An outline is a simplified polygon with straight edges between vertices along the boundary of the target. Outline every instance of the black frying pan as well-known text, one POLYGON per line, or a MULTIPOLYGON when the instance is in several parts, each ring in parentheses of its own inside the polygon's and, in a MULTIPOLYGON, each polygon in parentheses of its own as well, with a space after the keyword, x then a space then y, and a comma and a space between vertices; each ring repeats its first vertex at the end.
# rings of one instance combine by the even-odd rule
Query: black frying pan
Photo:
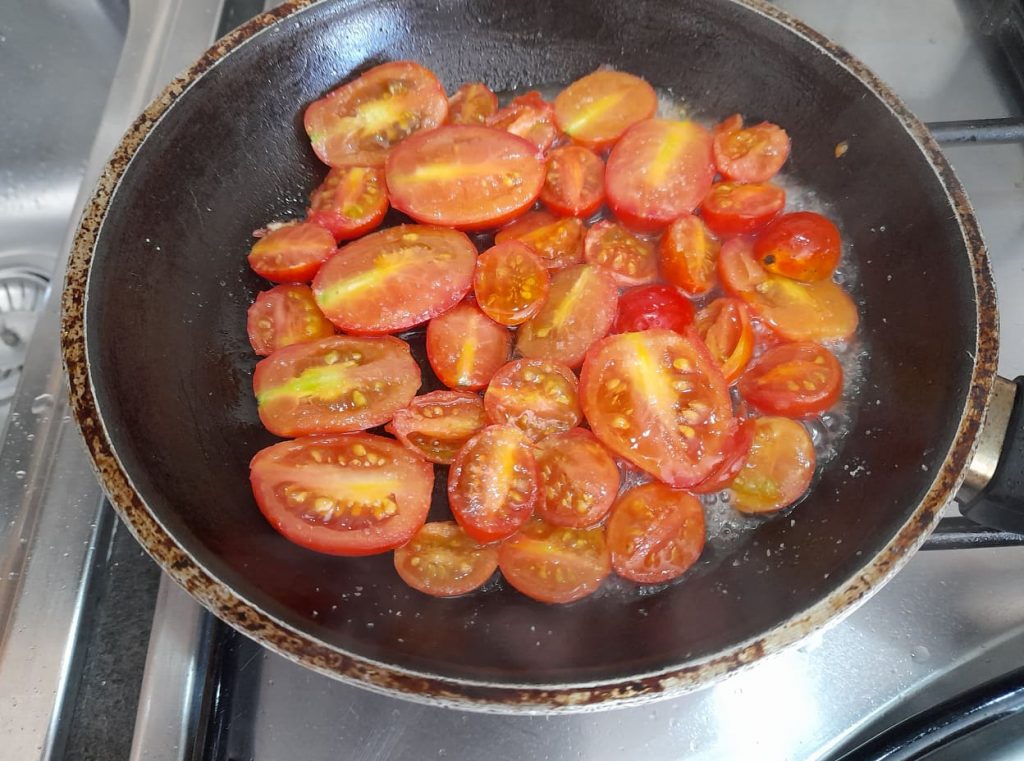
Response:
MULTIPOLYGON (((487 0, 340 2, 291 5, 256 19, 220 42, 160 97, 127 133, 99 185, 75 243, 64 298, 64 349, 76 415, 111 500, 142 543, 172 577, 220 617, 274 650, 330 675, 409 695, 481 706, 515 706, 538 710, 642 699, 697 686, 796 640, 848 611, 894 573, 927 535, 967 467, 995 377, 997 341, 994 293, 985 251, 965 195, 931 137, 890 92, 848 54, 784 14, 755 0, 575 0, 565 3, 487 0), (325 174, 300 126, 302 107, 361 70, 391 59, 413 59, 436 71, 450 90, 465 80, 484 80, 496 90, 566 83, 608 62, 684 97, 697 118, 741 112, 785 125, 796 146, 785 172, 813 188, 838 218, 859 269, 860 338, 870 350, 851 434, 792 519, 768 520, 729 553, 710 548, 687 580, 650 596, 613 590, 568 606, 543 606, 506 588, 453 600, 430 599, 405 587, 393 572, 390 555, 354 560, 319 555, 288 543, 265 522, 253 503, 247 478, 250 457, 273 440, 258 422, 250 381, 255 360, 245 334, 245 310, 264 284, 245 265, 252 230, 273 219, 301 216, 307 193, 325 174), (850 147, 841 159, 834 150, 842 140, 850 147)), ((435 511, 444 511, 442 476, 435 511)))

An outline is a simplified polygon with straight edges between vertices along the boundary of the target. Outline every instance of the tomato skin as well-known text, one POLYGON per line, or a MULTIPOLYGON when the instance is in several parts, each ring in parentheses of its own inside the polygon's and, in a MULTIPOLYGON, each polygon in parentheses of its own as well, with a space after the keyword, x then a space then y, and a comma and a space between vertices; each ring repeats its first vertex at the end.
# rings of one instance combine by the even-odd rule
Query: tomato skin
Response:
POLYGON ((432 319, 426 331, 426 343, 429 362, 436 375, 450 389, 477 390, 485 388, 496 371, 507 362, 511 353, 512 335, 507 329, 490 319, 474 304, 463 302, 451 310, 432 319))
POLYGON ((657 106, 657 97, 651 85, 639 77, 624 72, 609 70, 598 70, 571 83, 556 98, 554 104, 555 119, 560 129, 581 145, 597 150, 609 147, 623 135, 626 130, 634 124, 654 116, 657 106))
POLYGON ((406 545, 395 549, 394 560, 396 571, 405 583, 418 591, 437 597, 453 597, 469 593, 484 584, 493 574, 497 567, 498 552, 496 547, 481 546, 468 536, 458 524, 452 521, 425 523, 406 545))
POLYGON ((715 266, 720 247, 718 239, 708 231, 703 221, 694 215, 684 215, 672 222, 662 236, 659 245, 659 264, 662 275, 668 282, 693 296, 704 295, 715 285, 715 266))
POLYGON ((784 189, 769 183, 750 183, 720 182, 714 184, 702 203, 701 212, 704 222, 716 235, 724 237, 752 234, 770 222, 784 208, 786 195, 784 189))
POLYGON ((537 157, 543 157, 559 135, 554 119, 554 111, 552 105, 543 99, 538 91, 530 91, 513 99, 509 104, 487 119, 486 123, 488 127, 503 130, 527 140, 535 146, 537 157))
POLYGON ((253 246, 248 256, 248 263, 255 273, 264 278, 276 283, 307 282, 312 279, 324 262, 336 252, 334 238, 319 225, 303 222, 296 222, 269 228, 253 246))
POLYGON ((653 242, 635 235, 620 224, 611 220, 602 220, 593 225, 586 233, 584 245, 584 258, 588 263, 601 267, 611 275, 616 284, 622 287, 630 287, 652 282, 657 278, 657 257, 653 242))
POLYGON ((715 163, 719 172, 727 179, 747 183, 767 182, 782 168, 790 153, 790 139, 784 129, 767 121, 744 129, 741 116, 733 115, 715 130, 713 147, 715 163))
POLYGON ((509 326, 519 325, 535 315, 544 305, 550 286, 550 278, 544 264, 528 246, 515 240, 509 240, 492 247, 478 257, 474 280, 474 293, 481 310, 495 322, 509 326))
POLYGON ((816 460, 812 441, 805 428, 791 419, 782 417, 762 417, 755 419, 754 440, 746 462, 730 486, 731 503, 734 508, 745 513, 762 513, 778 511, 795 503, 807 492, 814 473, 816 460))
POLYGON ((332 555, 361 556, 380 553, 405 544, 424 523, 430 506, 434 479, 433 467, 389 438, 362 433, 305 437, 272 445, 256 453, 251 462, 250 479, 255 499, 263 515, 276 530, 292 542, 308 549, 332 555))
POLYGON ((450 465, 456 454, 468 440, 486 426, 487 421, 482 400, 475 392, 440 390, 415 397, 408 406, 396 411, 386 430, 413 452, 431 462, 446 465, 450 465))
POLYGON ((519 359, 508 363, 495 374, 484 395, 484 405, 489 420, 495 424, 510 424, 520 428, 531 440, 538 441, 549 435, 568 431, 578 425, 582 419, 578 393, 578 382, 571 369, 561 363, 544 360, 519 359))
POLYGON ((752 356, 755 344, 755 338, 749 310, 744 302, 736 298, 724 297, 713 301, 700 311, 695 322, 696 329, 712 357, 718 365, 727 383, 732 383, 740 377, 752 356))
POLYGON ((328 230, 336 241, 355 239, 379 227, 389 207, 383 173, 380 168, 353 166, 331 169, 321 184, 311 193, 307 220, 328 230))
POLYGON ((308 286, 296 284, 284 284, 260 293, 247 313, 247 331, 251 345, 257 355, 266 356, 281 348, 334 335, 334 326, 319 311, 308 286))
POLYGON ((811 212, 792 212, 776 219, 759 235, 754 245, 754 255, 764 268, 770 272, 806 282, 811 282, 830 278, 838 263, 841 252, 840 233, 834 224, 822 215, 811 212))
POLYGON ((725 448, 725 457, 719 465, 705 480, 689 489, 693 494, 709 494, 717 492, 729 486, 745 465, 753 443, 754 435, 756 429, 754 419, 749 418, 741 420, 730 441, 725 448))
POLYGON ((448 100, 448 108, 447 123, 457 125, 484 125, 487 119, 498 111, 498 100, 495 94, 484 84, 480 82, 470 82, 462 85, 448 100))
POLYGON ((548 436, 539 443, 536 449, 536 457, 541 483, 536 509, 538 515, 552 525, 585 528, 601 522, 611 508, 619 488, 620 476, 614 460, 600 442, 587 429, 573 428, 568 431, 548 436))
POLYGON ((552 526, 535 517, 498 548, 498 563, 503 575, 511 586, 530 598, 547 604, 569 603, 583 598, 595 592, 611 572, 611 565, 604 529, 600 527, 583 529, 552 526))
POLYGON ((499 244, 509 241, 518 241, 530 247, 549 270, 561 269, 583 262, 584 227, 582 221, 576 218, 559 218, 545 211, 530 211, 497 232, 495 242, 499 244))
POLYGON ((790 417, 804 417, 817 415, 834 405, 841 395, 843 384, 843 371, 833 352, 813 342, 798 342, 779 345, 762 354, 740 379, 739 389, 745 399, 765 413, 790 417))
POLYGON ((545 183, 539 197, 548 209, 557 214, 586 218, 594 214, 604 202, 604 162, 593 152, 581 146, 569 145, 552 150, 548 157, 545 183))
POLYGON ((617 319, 611 332, 615 333, 636 332, 651 329, 662 329, 682 332, 694 321, 694 308, 692 303, 671 286, 659 284, 637 288, 626 292, 620 297, 617 319))

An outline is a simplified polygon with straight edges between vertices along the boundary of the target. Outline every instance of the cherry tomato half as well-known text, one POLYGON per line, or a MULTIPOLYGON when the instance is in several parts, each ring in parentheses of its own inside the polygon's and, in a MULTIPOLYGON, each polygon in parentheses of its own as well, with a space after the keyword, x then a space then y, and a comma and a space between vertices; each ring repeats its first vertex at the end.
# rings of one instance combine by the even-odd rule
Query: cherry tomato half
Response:
POLYGON ((612 570, 603 527, 580 529, 553 526, 536 517, 498 548, 499 568, 510 585, 528 597, 546 603, 568 603, 585 597, 595 592, 612 570))
POLYGON ((536 449, 536 459, 540 474, 541 487, 536 508, 537 514, 553 525, 581 528, 592 526, 602 521, 610 509, 619 489, 620 475, 613 458, 593 434, 583 428, 575 428, 565 432, 549 436, 539 443, 536 449))
POLYGON ((838 263, 841 251, 840 234, 835 225, 822 215, 811 212, 793 212, 780 217, 771 223, 758 237, 754 245, 754 256, 768 272, 808 282, 830 278, 838 263))
POLYGON ((742 420, 736 428, 733 435, 724 448, 724 458, 712 473, 702 482, 689 488, 694 494, 708 494, 718 492, 729 486, 745 465, 751 449, 756 428, 754 419, 749 418, 742 420))
POLYGON ((814 471, 816 460, 811 438, 804 427, 791 419, 780 417, 763 417, 755 419, 754 439, 746 463, 730 485, 731 503, 738 511, 749 513, 773 512, 793 504, 808 490, 814 471))
POLYGON ((271 227, 253 246, 248 256, 249 266, 260 276, 273 282, 307 282, 312 279, 324 262, 336 252, 334 237, 320 225, 304 222, 298 222, 271 227))
POLYGON ((739 381, 739 389, 744 398, 763 412, 790 417, 812 416, 825 411, 837 401, 842 391, 843 381, 842 369, 834 354, 826 348, 811 342, 786 343, 770 349, 758 358, 739 381))
POLYGON ((772 220, 785 206, 785 191, 778 186, 768 183, 750 183, 720 182, 714 184, 702 203, 701 212, 705 224, 716 234, 725 237, 754 233, 772 220))
POLYGON ((484 83, 476 82, 463 84, 448 100, 448 108, 447 123, 457 125, 484 125, 487 119, 498 111, 498 101, 496 96, 484 83))
POLYGON ((707 229, 701 219, 692 215, 684 215, 672 223, 665 231, 659 245, 659 261, 661 273, 667 281, 691 295, 698 296, 708 292, 715 283, 715 269, 720 243, 707 229))
POLYGON ((713 147, 715 163, 720 173, 727 179, 747 183, 767 182, 782 168, 790 153, 790 140, 785 130, 774 124, 765 122, 744 129, 741 116, 733 115, 715 130, 713 147))
POLYGON ((474 291, 477 302, 484 313, 493 320, 503 325, 514 326, 526 321, 540 310, 546 300, 550 284, 550 277, 543 263, 527 245, 514 240, 509 240, 494 246, 479 256, 474 277, 474 291))
POLYGON ((586 233, 584 245, 584 258, 588 263, 599 266, 610 274, 618 286, 630 287, 654 281, 657 277, 657 256, 653 242, 635 235, 619 223, 609 220, 602 220, 591 227, 586 233))
POLYGON ((755 343, 755 338, 748 308, 744 302, 739 299, 724 297, 713 301, 698 313, 695 323, 696 329, 722 373, 727 383, 731 383, 740 377, 752 355, 755 343))
POLYGON ((469 593, 482 585, 493 575, 498 563, 498 551, 496 547, 482 546, 468 536, 458 524, 452 521, 425 523, 407 544, 395 550, 394 561, 396 570, 404 582, 418 591, 437 597, 451 597, 469 593))
POLYGON ((654 116, 657 106, 657 97, 651 85, 637 76, 623 72, 604 69, 587 75, 569 85, 555 98, 554 109, 557 125, 575 141, 591 149, 599 150, 611 146, 631 125, 654 116))
POLYGON ((547 212, 535 211, 526 214, 497 232, 495 238, 496 244, 512 240, 518 241, 530 247, 537 255, 548 269, 561 269, 583 262, 584 227, 581 220, 573 217, 559 218, 547 212))
POLYGON ((464 302, 447 312, 432 319, 426 331, 426 345, 429 362, 436 375, 447 386, 454 389, 477 390, 486 387, 495 372, 507 362, 511 354, 512 336, 506 328, 490 319, 474 304, 464 302))
POLYGON ((549 209, 558 214, 583 218, 589 217, 599 209, 604 200, 604 162, 595 153, 581 146, 568 145, 555 149, 548 156, 545 183, 539 198, 549 209))
POLYGON ((482 399, 472 392, 440 390, 415 397, 408 406, 397 411, 387 429, 403 444, 417 454, 432 462, 446 465, 451 464, 456 454, 469 439, 485 427, 487 422, 482 399))
POLYGON ((509 363, 495 374, 483 397, 488 419, 495 424, 513 424, 535 441, 556 433, 568 431, 578 425, 582 418, 578 394, 578 383, 575 375, 567 366, 553 361, 520 359, 509 363))
POLYGON ((284 284, 260 293, 247 313, 247 330, 250 342, 256 354, 266 356, 281 348, 334 335, 334 327, 318 309, 308 286, 295 284, 284 284))
POLYGON ((530 91, 514 99, 506 106, 487 119, 487 126, 506 131, 527 140, 535 146, 537 154, 541 157, 551 147, 558 135, 558 129, 555 123, 553 106, 544 100, 538 91, 530 91))
POLYGON ((307 220, 328 229, 337 241, 355 239, 378 227, 386 214, 388 207, 387 193, 384 183, 383 171, 379 168, 354 166, 332 169, 321 184, 310 194, 310 206, 307 213, 307 220))
POLYGON ((694 321, 694 308, 692 303, 671 286, 660 284, 641 287, 625 292, 619 299, 618 314, 613 329, 614 333, 636 332, 651 329, 663 329, 681 332, 694 321))

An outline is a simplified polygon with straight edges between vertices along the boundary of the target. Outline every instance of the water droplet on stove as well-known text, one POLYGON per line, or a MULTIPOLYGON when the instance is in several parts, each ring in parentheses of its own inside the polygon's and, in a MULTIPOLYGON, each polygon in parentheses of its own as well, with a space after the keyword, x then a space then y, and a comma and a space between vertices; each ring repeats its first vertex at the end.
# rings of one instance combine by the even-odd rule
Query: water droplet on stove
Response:
POLYGON ((30 410, 35 414, 42 414, 51 410, 54 404, 54 398, 52 394, 45 393, 39 395, 33 399, 30 410))
POLYGON ((918 662, 924 662, 930 659, 931 654, 928 648, 922 645, 916 645, 911 648, 910 655, 912 659, 918 662))
POLYGON ((26 471, 22 470, 17 470, 14 474, 17 479, 21 480, 25 478, 27 474, 26 471))

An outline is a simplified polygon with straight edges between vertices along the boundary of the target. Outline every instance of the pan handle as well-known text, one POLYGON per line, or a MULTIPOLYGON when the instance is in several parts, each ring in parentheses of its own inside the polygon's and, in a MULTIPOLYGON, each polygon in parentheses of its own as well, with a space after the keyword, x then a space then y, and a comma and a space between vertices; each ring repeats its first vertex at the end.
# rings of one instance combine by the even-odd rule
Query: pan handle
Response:
POLYGON ((1013 381, 997 376, 986 418, 979 436, 978 445, 961 489, 956 497, 963 515, 981 524, 1024 535, 1024 375, 1013 381))

